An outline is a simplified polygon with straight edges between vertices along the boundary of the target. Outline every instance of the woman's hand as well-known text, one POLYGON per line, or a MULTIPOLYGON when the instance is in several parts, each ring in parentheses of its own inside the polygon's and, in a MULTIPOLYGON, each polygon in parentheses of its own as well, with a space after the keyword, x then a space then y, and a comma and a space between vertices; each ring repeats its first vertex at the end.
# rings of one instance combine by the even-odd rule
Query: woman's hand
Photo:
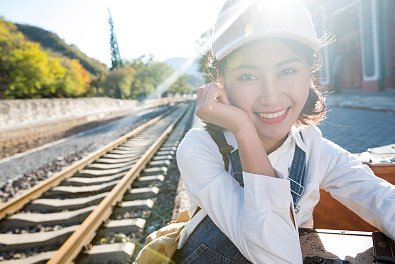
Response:
POLYGON ((211 123, 224 128, 230 131, 235 135, 242 131, 241 129, 254 127, 246 112, 239 108, 231 105, 228 96, 227 92, 223 85, 222 81, 215 83, 213 82, 206 85, 202 86, 197 89, 197 105, 196 116, 206 122, 211 123))
POLYGON ((221 82, 217 83, 211 83, 205 86, 199 87, 197 91, 197 107, 196 116, 207 122, 220 126, 230 131, 234 134, 237 141, 241 161, 244 171, 252 173, 274 177, 276 177, 276 175, 261 141, 253 124, 245 111, 235 106, 231 105, 226 90, 221 82))

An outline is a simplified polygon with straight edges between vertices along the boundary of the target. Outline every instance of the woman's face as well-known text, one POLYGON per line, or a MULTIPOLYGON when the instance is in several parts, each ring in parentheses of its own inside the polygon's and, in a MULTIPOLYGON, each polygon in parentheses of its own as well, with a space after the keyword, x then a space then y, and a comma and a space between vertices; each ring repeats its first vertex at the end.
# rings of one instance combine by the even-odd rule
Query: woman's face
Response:
POLYGON ((282 144, 299 115, 306 102, 309 91, 310 73, 307 59, 297 54, 288 47, 279 39, 267 39, 252 42, 240 48, 226 59, 224 81, 231 103, 245 111, 254 125, 267 151, 270 152, 277 148, 282 144))

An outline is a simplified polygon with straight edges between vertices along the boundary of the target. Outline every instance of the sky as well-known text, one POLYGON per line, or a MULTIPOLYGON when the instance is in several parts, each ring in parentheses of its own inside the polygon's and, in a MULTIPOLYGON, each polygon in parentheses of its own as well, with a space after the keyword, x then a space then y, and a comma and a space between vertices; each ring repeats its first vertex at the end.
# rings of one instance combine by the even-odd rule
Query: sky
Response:
POLYGON ((108 8, 110 9, 121 56, 124 59, 131 60, 143 55, 153 54, 155 60, 160 61, 175 57, 197 57, 197 47, 196 42, 204 32, 213 27, 217 16, 225 0, 0 0, 0 17, 12 22, 33 25, 55 33, 68 44, 72 44, 76 46, 87 55, 111 66, 109 15, 108 8))

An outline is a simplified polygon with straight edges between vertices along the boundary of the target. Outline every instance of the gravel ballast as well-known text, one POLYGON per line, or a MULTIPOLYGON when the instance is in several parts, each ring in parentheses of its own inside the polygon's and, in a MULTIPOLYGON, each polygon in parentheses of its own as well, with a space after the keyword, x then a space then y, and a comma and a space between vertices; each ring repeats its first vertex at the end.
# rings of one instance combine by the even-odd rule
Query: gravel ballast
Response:
POLYGON ((95 151, 112 141, 131 131, 148 120, 154 118, 168 109, 168 106, 163 106, 150 109, 140 114, 131 115, 120 118, 104 125, 93 128, 88 126, 87 130, 81 132, 72 136, 58 140, 27 152, 22 153, 6 158, 0 160, 0 202, 4 202, 15 196, 21 192, 33 186, 38 182, 43 180, 51 176, 65 167, 95 151))

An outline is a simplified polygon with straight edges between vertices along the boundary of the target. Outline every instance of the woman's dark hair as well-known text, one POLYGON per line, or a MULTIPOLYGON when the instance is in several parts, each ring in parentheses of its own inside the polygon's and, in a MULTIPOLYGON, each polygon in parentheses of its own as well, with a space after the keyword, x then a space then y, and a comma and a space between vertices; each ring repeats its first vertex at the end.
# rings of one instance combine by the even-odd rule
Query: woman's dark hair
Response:
MULTIPOLYGON (((319 53, 314 51, 306 45, 294 40, 286 39, 282 39, 286 46, 296 53, 299 56, 306 58, 310 68, 310 75, 311 73, 309 92, 307 100, 296 122, 299 125, 316 125, 325 118, 326 107, 325 106, 325 99, 321 91, 321 86, 320 88, 318 78, 316 75, 321 67, 321 58, 319 53)), ((219 76, 223 76, 225 71, 225 58, 219 61, 216 60, 209 51, 207 58, 206 66, 203 73, 213 81, 217 81, 219 76)))

